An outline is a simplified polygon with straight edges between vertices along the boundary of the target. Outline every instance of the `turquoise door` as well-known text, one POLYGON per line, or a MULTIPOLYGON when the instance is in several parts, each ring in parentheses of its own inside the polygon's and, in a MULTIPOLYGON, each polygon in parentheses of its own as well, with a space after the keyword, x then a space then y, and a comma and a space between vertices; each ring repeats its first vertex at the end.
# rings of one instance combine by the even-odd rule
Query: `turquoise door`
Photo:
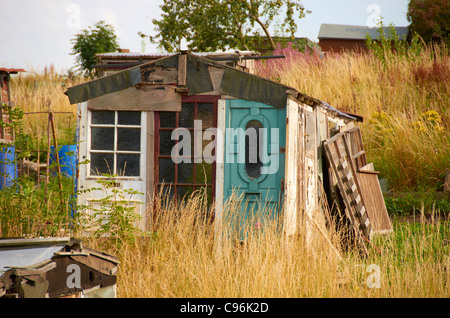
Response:
POLYGON ((277 220, 283 203, 283 194, 282 184, 284 180, 285 162, 284 164, 285 130, 286 111, 261 103, 242 100, 227 100, 226 107, 226 121, 224 163, 224 198, 225 206, 234 207, 234 213, 229 213, 228 216, 238 232, 241 240, 245 238, 247 230, 263 230, 270 220, 277 220))

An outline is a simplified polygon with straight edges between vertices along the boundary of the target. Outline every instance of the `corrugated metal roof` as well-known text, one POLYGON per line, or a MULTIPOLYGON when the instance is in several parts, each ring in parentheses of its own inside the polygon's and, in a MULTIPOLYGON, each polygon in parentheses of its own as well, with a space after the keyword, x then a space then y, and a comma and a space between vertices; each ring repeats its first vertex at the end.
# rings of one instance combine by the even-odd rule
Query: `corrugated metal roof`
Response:
MULTIPOLYGON (((318 37, 319 39, 324 38, 345 39, 364 40, 368 33, 372 39, 378 39, 379 35, 378 28, 371 28, 367 26, 341 25, 337 24, 322 24, 320 28, 318 37)), ((395 27, 397 33, 401 39, 405 39, 408 33, 408 27, 395 27)), ((389 27, 383 27, 384 34, 387 36, 389 35, 389 27)))
MULTIPOLYGON (((108 58, 147 58, 154 59, 166 57, 178 54, 179 53, 149 53, 127 52, 110 52, 104 53, 96 54, 97 57, 108 58)), ((261 53, 250 51, 227 51, 223 52, 190 52, 191 54, 202 57, 215 56, 259 56, 261 53)))
POLYGON ((13 74, 15 74, 19 72, 27 72, 23 69, 15 68, 6 68, 0 67, 0 72, 5 72, 13 74))
POLYGON ((70 240, 69 236, 61 238, 33 238, 29 239, 25 238, 11 239, 0 239, 0 274, 5 271, 9 270, 11 268, 26 268, 43 262, 52 258, 56 252, 61 251, 70 240))

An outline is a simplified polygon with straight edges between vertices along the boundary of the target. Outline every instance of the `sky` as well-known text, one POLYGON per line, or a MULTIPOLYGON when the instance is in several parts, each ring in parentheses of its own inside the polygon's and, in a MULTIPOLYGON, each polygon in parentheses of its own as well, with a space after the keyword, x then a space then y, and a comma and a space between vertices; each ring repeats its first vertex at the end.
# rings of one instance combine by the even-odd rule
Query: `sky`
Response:
MULTIPOLYGON (((158 52, 157 46, 146 41, 138 36, 138 32, 154 35, 152 20, 160 18, 160 10, 159 6, 164 0, 53 0, 0 0, 0 26, 1 34, 0 67, 24 68, 28 71, 41 71, 52 64, 57 72, 64 73, 75 64, 75 56, 70 54, 72 50, 72 40, 76 34, 102 20, 114 26, 120 47, 128 49, 132 52, 158 52)), ((397 26, 405 26, 409 24, 406 18, 408 0, 301 0, 301 2, 311 13, 301 20, 297 20, 298 26, 296 37, 307 37, 316 42, 321 23, 325 23, 368 26, 375 25, 377 17, 381 16, 385 25, 392 23, 397 26)))

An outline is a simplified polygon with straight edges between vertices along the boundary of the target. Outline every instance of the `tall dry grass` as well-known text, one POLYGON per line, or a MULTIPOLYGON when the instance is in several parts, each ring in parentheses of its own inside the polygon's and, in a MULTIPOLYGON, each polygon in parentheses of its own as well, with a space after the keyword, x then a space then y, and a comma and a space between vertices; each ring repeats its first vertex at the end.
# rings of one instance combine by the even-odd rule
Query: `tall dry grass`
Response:
MULTIPOLYGON (((155 231, 134 241, 122 245, 118 254, 120 261, 117 287, 118 297, 165 297, 197 298, 222 297, 290 298, 305 297, 445 297, 450 297, 449 221, 430 223, 423 221, 416 224, 396 223, 394 234, 374 240, 368 257, 362 258, 353 250, 341 252, 342 260, 335 257, 328 244, 319 233, 313 232, 315 248, 308 248, 303 234, 287 238, 274 223, 266 226, 263 230, 250 229, 244 244, 239 244, 236 237, 226 230, 226 226, 219 232, 216 224, 205 216, 206 209, 198 196, 189 199, 183 207, 160 207, 159 216, 155 222, 155 231)), ((115 247, 93 238, 88 244, 115 252, 115 247)), ((228 215, 239 212, 231 206, 228 215)))
POLYGON ((54 116, 57 138, 65 141, 72 138, 77 124, 76 119, 77 105, 71 105, 68 98, 64 93, 68 87, 78 84, 84 80, 81 78, 72 78, 56 73, 53 67, 51 66, 41 72, 37 72, 31 69, 24 73, 20 73, 12 76, 11 83, 11 96, 17 107, 21 108, 25 114, 23 120, 23 132, 32 138, 46 140, 48 133, 48 114, 41 112, 47 112, 50 110, 55 112, 54 116))
POLYGON ((443 175, 450 166, 450 103, 449 87, 450 79, 450 58, 446 47, 442 46, 426 47, 417 55, 401 55, 394 53, 387 53, 386 63, 382 63, 375 55, 350 52, 341 54, 330 54, 321 59, 318 55, 309 55, 289 57, 280 61, 269 61, 257 64, 259 74, 295 88, 306 94, 319 99, 341 110, 361 115, 365 118, 359 125, 362 129, 363 139, 369 161, 374 162, 376 169, 381 171, 380 178, 387 178, 392 189, 400 191, 442 187, 443 175))
POLYGON ((450 297, 450 220, 433 211, 431 220, 426 220, 423 208, 415 223, 394 222, 394 233, 373 239, 368 248, 369 255, 363 258, 352 246, 339 252, 340 258, 334 253, 343 234, 329 230, 327 238, 314 227, 308 240, 305 229, 307 223, 300 222, 298 235, 286 236, 280 226, 281 222, 265 222, 261 230, 254 226, 254 220, 250 220, 244 239, 235 228, 241 214, 240 201, 225 205, 222 224, 205 204, 204 193, 196 193, 178 206, 164 196, 157 198, 150 232, 142 233, 136 230, 131 236, 115 237, 86 236, 68 217, 69 205, 64 209, 59 206, 60 197, 55 183, 48 198, 54 199, 48 208, 46 201, 36 193, 24 191, 1 192, 0 199, 0 235, 13 237, 70 236, 81 238, 86 246, 111 253, 119 258, 117 285, 118 297, 142 297, 161 298, 175 297, 202 298, 206 297, 281 298, 312 297, 450 297))

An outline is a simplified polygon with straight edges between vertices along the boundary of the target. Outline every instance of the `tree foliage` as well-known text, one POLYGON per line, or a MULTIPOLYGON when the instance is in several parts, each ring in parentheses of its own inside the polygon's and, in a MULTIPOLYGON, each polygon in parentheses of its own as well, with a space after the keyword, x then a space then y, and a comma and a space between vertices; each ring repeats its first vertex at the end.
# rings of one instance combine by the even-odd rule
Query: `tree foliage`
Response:
POLYGON ((76 55, 76 61, 78 68, 76 71, 81 74, 85 75, 94 76, 93 67, 96 63, 95 54, 109 52, 115 52, 119 47, 117 37, 115 34, 113 26, 106 24, 105 21, 98 21, 95 25, 83 30, 79 33, 71 40, 73 44, 71 55, 76 55))
MULTIPOLYGON (((251 50, 261 43, 264 38, 268 39, 269 47, 276 49, 269 28, 274 24, 277 29, 278 35, 288 35, 293 37, 297 29, 296 18, 303 18, 308 11, 298 1, 292 0, 165 0, 161 6, 162 18, 153 20, 157 34, 149 37, 152 43, 158 43, 159 47, 169 52, 179 50, 182 39, 186 40, 188 49, 192 51, 200 51, 204 52, 230 49, 242 49, 251 50)), ((139 32, 139 36, 148 37, 144 33, 139 32)))
POLYGON ((450 1, 446 0, 410 0, 408 7, 407 18, 410 23, 409 28, 410 34, 414 34, 416 32, 427 42, 433 41, 434 42, 444 42, 449 46, 450 34, 450 1))

